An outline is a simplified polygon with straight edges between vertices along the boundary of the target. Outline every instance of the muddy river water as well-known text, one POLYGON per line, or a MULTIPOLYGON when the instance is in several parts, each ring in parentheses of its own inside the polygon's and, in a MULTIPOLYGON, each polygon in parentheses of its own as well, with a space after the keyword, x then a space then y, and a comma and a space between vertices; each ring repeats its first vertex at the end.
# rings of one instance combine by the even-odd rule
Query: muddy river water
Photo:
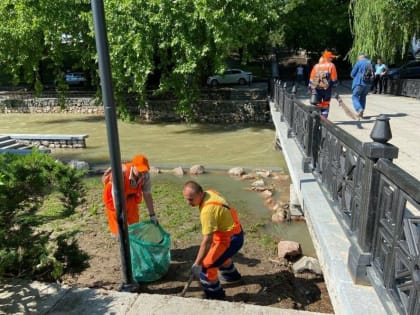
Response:
MULTIPOLYGON (((282 152, 274 149, 275 132, 272 126, 228 125, 170 124, 151 124, 124 122, 119 121, 118 128, 122 161, 129 160, 136 154, 143 153, 148 157, 151 165, 166 168, 181 166, 187 168, 192 165, 199 164, 210 170, 218 170, 240 165, 246 169, 263 168, 288 173, 282 152)), ((0 134, 22 133, 41 134, 88 134, 87 149, 61 149, 52 151, 52 155, 63 160, 83 160, 95 165, 109 165, 109 150, 107 141, 105 120, 103 116, 91 116, 71 114, 0 114, 0 134)), ((276 237, 300 242, 305 255, 315 256, 315 252, 305 224, 300 223, 284 224, 271 224, 271 212, 263 205, 263 199, 256 192, 250 192, 245 189, 249 182, 238 181, 218 172, 209 173, 195 178, 206 188, 214 188, 226 196, 230 202, 259 217, 267 217, 266 232, 276 237)), ((154 176, 153 181, 174 181, 181 186, 189 177, 177 177, 173 175, 165 174, 154 176)), ((281 199, 287 201, 289 186, 286 182, 277 194, 282 194, 281 199)))

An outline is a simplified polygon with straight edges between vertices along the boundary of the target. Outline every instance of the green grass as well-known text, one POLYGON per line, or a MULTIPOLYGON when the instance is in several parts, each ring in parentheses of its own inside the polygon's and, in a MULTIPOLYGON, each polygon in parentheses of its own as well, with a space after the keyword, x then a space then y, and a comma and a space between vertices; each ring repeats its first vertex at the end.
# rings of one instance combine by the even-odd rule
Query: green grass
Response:
MULTIPOLYGON (((102 185, 100 176, 89 176, 83 180, 87 190, 86 202, 81 206, 79 206, 74 214, 64 219, 61 215, 64 210, 59 202, 58 195, 52 195, 45 202, 38 214, 39 221, 43 222, 42 229, 47 230, 52 230, 56 232, 70 232, 85 231, 88 229, 98 228, 107 231, 108 227, 105 211, 102 200, 102 185)), ((160 224, 171 234, 173 239, 185 241, 201 237, 201 227, 199 219, 199 211, 197 207, 192 208, 184 201, 179 184, 168 181, 163 183, 154 183, 152 190, 155 208, 160 224)), ((265 247, 269 247, 273 246, 274 242, 269 236, 265 235, 263 230, 266 219, 262 218, 256 220, 255 216, 239 209, 246 209, 246 205, 239 202, 236 205, 243 227, 247 235, 246 237, 255 241, 265 247)), ((143 201, 140 206, 140 220, 148 220, 146 205, 143 201)))

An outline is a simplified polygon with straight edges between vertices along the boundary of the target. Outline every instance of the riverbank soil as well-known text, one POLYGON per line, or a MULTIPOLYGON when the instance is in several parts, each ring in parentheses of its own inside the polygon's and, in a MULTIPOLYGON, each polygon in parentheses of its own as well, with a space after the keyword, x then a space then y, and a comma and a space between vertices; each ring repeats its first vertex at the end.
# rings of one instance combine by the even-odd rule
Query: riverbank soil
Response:
MULTIPOLYGON (((258 218, 238 210, 246 235, 244 246, 233 259, 242 276, 241 282, 233 284, 222 284, 226 291, 227 300, 274 307, 333 313, 333 310, 323 278, 312 273, 292 274, 290 261, 276 262, 277 252, 276 244, 280 240, 274 240, 263 233, 262 228, 269 218, 258 218)), ((99 176, 87 180, 88 190, 87 203, 65 224, 73 224, 74 229, 78 231, 77 238, 80 249, 89 255, 89 267, 79 274, 65 275, 61 279, 63 284, 74 286, 118 290, 122 282, 122 276, 119 243, 118 239, 112 237, 109 232, 101 201, 101 188, 99 176)), ((139 292, 158 294, 179 295, 188 281, 191 266, 196 256, 201 238, 199 221, 197 209, 188 207, 183 200, 179 185, 171 183, 153 184, 153 193, 156 211, 159 215, 160 224, 171 234, 172 244, 172 263, 166 276, 156 282, 140 284, 139 292)), ((193 281, 184 297, 203 298, 203 294, 197 281, 193 281)), ((144 216, 147 212, 142 203, 140 213, 144 216)), ((305 224, 300 221, 292 224, 305 224)))

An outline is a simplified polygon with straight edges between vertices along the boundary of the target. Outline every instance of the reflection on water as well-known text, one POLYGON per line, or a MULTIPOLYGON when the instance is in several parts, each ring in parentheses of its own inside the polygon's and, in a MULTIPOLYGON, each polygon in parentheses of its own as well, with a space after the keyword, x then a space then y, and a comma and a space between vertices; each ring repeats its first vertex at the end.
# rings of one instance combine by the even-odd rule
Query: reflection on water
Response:
MULTIPOLYGON (((170 182, 179 185, 181 195, 183 184, 189 180, 195 180, 206 189, 214 189, 221 193, 239 213, 247 213, 261 221, 266 222, 264 230, 276 240, 282 239, 296 241, 301 244, 303 253, 308 256, 316 256, 314 248, 309 234, 305 222, 277 223, 272 223, 271 218, 272 212, 264 206, 264 199, 258 193, 244 189, 250 186, 250 182, 238 180, 220 172, 212 172, 197 176, 186 176, 180 177, 170 174, 164 174, 154 175, 152 179, 153 183, 165 183, 170 182)), ((280 187, 280 190, 288 191, 289 187, 280 187)), ((276 198, 282 198, 277 193, 276 198)))
MULTIPOLYGON (((235 166, 266 167, 287 169, 282 154, 274 150, 275 130, 270 126, 255 126, 243 124, 239 125, 162 124, 143 124, 118 121, 118 128, 122 160, 130 160, 135 154, 142 153, 149 157, 151 165, 182 166, 189 166, 193 164, 199 164, 216 167, 235 166)), ((53 150, 53 155, 66 160, 77 159, 83 160, 93 163, 109 163, 109 150, 107 140, 105 120, 100 116, 87 116, 72 114, 38 114, 34 115, 22 114, 0 114, 0 134, 15 133, 66 134, 88 134, 87 148, 82 150, 66 149, 53 150)))

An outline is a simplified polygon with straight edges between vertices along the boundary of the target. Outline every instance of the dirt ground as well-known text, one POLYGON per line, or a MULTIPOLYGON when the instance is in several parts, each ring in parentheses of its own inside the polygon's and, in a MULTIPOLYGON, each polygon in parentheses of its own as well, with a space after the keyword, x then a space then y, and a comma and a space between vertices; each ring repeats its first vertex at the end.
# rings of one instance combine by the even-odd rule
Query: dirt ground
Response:
MULTIPOLYGON (((241 282, 233 284, 224 285, 228 301, 241 302, 258 305, 330 313, 334 313, 325 284, 322 277, 309 273, 294 275, 290 268, 291 263, 286 261, 282 263, 272 262, 276 256, 276 251, 270 252, 253 239, 245 237, 245 244, 239 253, 234 257, 234 261, 242 276, 241 282)), ((119 241, 110 236, 106 228, 91 217, 86 220, 86 227, 78 236, 79 247, 90 256, 89 267, 81 273, 76 275, 66 275, 61 283, 73 286, 118 290, 122 282, 121 263, 119 253, 119 241), (109 253, 118 253, 113 255, 109 253)), ((196 232, 196 237, 186 240, 172 240, 172 262, 168 274, 159 281, 140 285, 140 292, 156 294, 179 295, 188 279, 190 267, 198 250, 200 235, 196 232)), ((203 294, 197 281, 193 281, 185 297, 203 298, 203 294)))

